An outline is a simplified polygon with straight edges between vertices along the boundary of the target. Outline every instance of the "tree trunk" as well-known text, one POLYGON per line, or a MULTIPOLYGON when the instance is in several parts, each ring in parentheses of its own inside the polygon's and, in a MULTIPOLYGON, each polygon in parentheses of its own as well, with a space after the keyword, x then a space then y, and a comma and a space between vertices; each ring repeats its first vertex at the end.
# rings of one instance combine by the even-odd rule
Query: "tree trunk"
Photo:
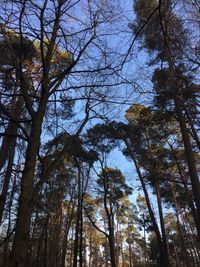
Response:
POLYGON ((200 141, 196 128, 195 130, 195 125, 191 118, 187 109, 188 108, 185 108, 185 112, 187 117, 187 120, 191 128, 191 130, 190 134, 193 138, 195 140, 196 144, 200 151, 200 141))
POLYGON ((193 216, 199 239, 200 241, 200 223, 199 216, 198 216, 196 208, 195 208, 193 200, 188 188, 187 179, 185 172, 182 167, 178 159, 177 158, 173 148, 171 144, 167 141, 170 148, 178 169, 178 172, 183 182, 184 188, 186 192, 188 200, 189 205, 193 216))
POLYGON ((12 172, 13 165, 14 159, 15 150, 16 142, 16 138, 13 138, 12 143, 10 145, 9 149, 8 164, 6 172, 3 183, 3 187, 2 192, 0 198, 0 224, 1 226, 3 214, 6 202, 6 199, 8 191, 10 180, 12 172))
POLYGON ((117 218, 116 236, 116 266, 119 266, 119 256, 120 258, 119 251, 119 222, 117 218))
POLYGON ((77 166, 78 172, 77 179, 77 183, 78 189, 77 187, 78 199, 77 207, 76 224, 75 236, 74 245, 74 254, 73 267, 77 267, 78 265, 78 256, 79 248, 80 226, 80 220, 82 215, 81 208, 81 202, 82 198, 81 193, 82 192, 81 187, 81 175, 80 166, 77 166))
POLYGON ((128 225, 128 241, 129 255, 129 267, 132 267, 132 250, 131 243, 130 234, 131 234, 129 230, 129 222, 128 225))
POLYGON ((17 218, 16 227, 16 231, 13 243, 12 251, 11 256, 10 267, 26 267, 26 257, 29 239, 29 234, 31 218, 33 201, 32 202, 33 194, 33 189, 34 175, 36 163, 37 154, 39 150, 40 143, 41 127, 46 107, 46 105, 44 105, 39 113, 35 118, 32 123, 30 138, 30 140, 28 143, 26 155, 25 160, 25 164, 24 169, 22 174, 21 185, 21 192, 19 200, 19 204, 17 218))
POLYGON ((32 266, 33 266, 34 258, 33 252, 34 246, 34 242, 36 230, 36 228, 38 217, 38 208, 35 212, 35 216, 34 220, 32 233, 31 237, 31 241, 29 247, 30 252, 29 253, 28 258, 29 256, 29 265, 32 266))
MULTIPOLYGON (((120 228, 120 245, 121 249, 122 263, 122 267, 126 266, 125 265, 124 253, 123 242, 122 233, 120 228)), ((131 267, 130 265, 129 267, 131 267)))
POLYGON ((103 178, 104 194, 104 207, 107 218, 108 224, 108 230, 109 232, 108 239, 110 251, 111 266, 114 267, 116 267, 115 248, 115 244, 114 229, 114 215, 113 213, 111 200, 107 198, 109 197, 107 196, 108 192, 108 185, 106 177, 103 174, 103 178), (110 212, 107 205, 107 204, 108 199, 110 203, 110 212))
POLYGON ((79 240, 79 267, 82 267, 83 265, 83 219, 82 204, 82 198, 81 201, 81 210, 80 223, 80 227, 79 231, 80 235, 79 240))
POLYGON ((169 258, 168 248, 167 243, 166 233, 165 231, 164 220, 162 206, 161 200, 160 191, 159 183, 157 178, 155 178, 155 187, 157 199, 158 209, 159 211, 160 223, 162 235, 162 241, 165 252, 164 257, 165 264, 169 267, 171 266, 169 258))
POLYGON ((114 233, 114 229, 110 228, 109 229, 109 244, 110 250, 111 266, 114 267, 118 267, 116 266, 115 257, 115 246, 114 233))
POLYGON ((62 254, 61 267, 65 267, 66 254, 68 245, 68 235, 71 225, 72 218, 72 214, 70 214, 71 218, 70 219, 66 221, 65 230, 66 231, 64 237, 62 248, 62 254))
MULTIPOLYGON (((7 234, 7 238, 10 235, 11 227, 12 209, 12 205, 15 192, 16 180, 16 174, 14 178, 14 179, 11 193, 9 202, 8 207, 8 223, 7 234)), ((6 267, 8 266, 9 267, 9 256, 8 258, 9 254, 8 252, 9 244, 9 237, 8 240, 5 242, 4 253, 3 266, 6 267)))
MULTIPOLYGON (((6 161, 7 158, 8 160, 8 164, 6 172, 3 183, 3 187, 2 192, 0 198, 0 225, 1 225, 3 213, 5 206, 7 194, 11 176, 14 159, 15 150, 17 138, 17 125, 11 121, 10 121, 7 128, 5 132, 5 136, 3 138, 2 145, 0 153, 0 172, 6 161)), ((23 98, 19 97, 17 101, 15 96, 12 101, 11 108, 11 113, 12 115, 16 120, 19 119, 21 110, 23 105, 23 98)))
POLYGON ((200 187, 199 178, 197 172, 196 164, 195 162, 194 153, 192 149, 190 138, 186 124, 185 119, 182 112, 181 106, 178 99, 176 98, 174 101, 175 105, 175 109, 178 117, 178 120, 180 127, 182 135, 184 147, 185 149, 185 154, 187 161, 189 173, 191 181, 194 198, 197 210, 197 215, 200 222, 200 187))
POLYGON ((140 182, 141 183, 145 198, 148 210, 153 226, 156 236, 159 246, 160 254, 160 258, 161 266, 164 267, 169 267, 168 262, 166 259, 165 248, 163 245, 163 243, 158 226, 154 215, 153 209, 152 209, 148 193, 142 174, 138 165, 131 151, 127 142, 125 140, 125 144, 126 144, 128 149, 129 149, 130 154, 135 166, 140 182))
POLYGON ((180 222, 179 217, 179 206, 177 202, 173 186, 171 183, 171 188, 174 201, 175 206, 175 210, 177 221, 177 229, 180 236, 181 241, 181 245, 184 252, 184 257, 186 265, 188 267, 190 266, 190 262, 188 261, 189 257, 185 244, 185 241, 184 240, 182 231, 180 222))

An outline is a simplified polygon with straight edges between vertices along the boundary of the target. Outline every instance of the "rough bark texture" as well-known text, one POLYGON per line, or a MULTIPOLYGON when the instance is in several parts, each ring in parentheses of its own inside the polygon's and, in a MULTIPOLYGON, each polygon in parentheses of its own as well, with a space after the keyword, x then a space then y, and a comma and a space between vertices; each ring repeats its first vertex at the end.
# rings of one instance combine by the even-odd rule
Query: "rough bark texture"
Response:
POLYGON ((191 181, 194 198, 197 210, 197 213, 199 221, 200 221, 200 188, 199 177, 198 177, 196 165, 194 156, 194 152, 193 152, 191 143, 190 138, 186 124, 185 119, 182 112, 181 107, 181 106, 178 99, 175 99, 175 107, 178 118, 178 120, 180 127, 183 140, 183 142, 185 150, 185 154, 187 161, 189 173, 191 181))
POLYGON ((16 230, 11 256, 10 267, 26 267, 26 258, 28 243, 32 209, 33 187, 34 175, 36 163, 37 155, 39 150, 40 142, 41 129, 44 113, 44 111, 42 115, 41 113, 33 120, 32 125, 31 132, 26 154, 24 170, 23 171, 21 183, 21 192, 19 200, 19 205, 16 226, 16 230))

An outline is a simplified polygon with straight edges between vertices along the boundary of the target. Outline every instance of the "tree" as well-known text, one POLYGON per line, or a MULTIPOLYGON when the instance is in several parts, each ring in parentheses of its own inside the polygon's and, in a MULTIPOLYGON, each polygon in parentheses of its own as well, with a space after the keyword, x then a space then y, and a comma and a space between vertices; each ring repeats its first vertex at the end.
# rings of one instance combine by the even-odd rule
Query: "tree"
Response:
MULTIPOLYGON (((73 71, 79 73, 78 67, 81 60, 86 60, 89 55, 84 52, 90 47, 99 49, 95 45, 95 39, 101 38, 98 30, 103 22, 108 23, 113 19, 108 8, 104 14, 105 9, 103 5, 86 3, 85 10, 87 13, 85 23, 81 25, 80 20, 74 17, 74 24, 68 29, 64 26, 69 24, 62 21, 68 20, 69 16, 74 16, 74 6, 80 9, 80 1, 69 4, 68 1, 57 1, 54 3, 47 1, 43 3, 35 3, 24 1, 21 3, 9 1, 3 5, 4 14, 2 18, 3 23, 1 25, 9 38, 7 39, 8 47, 8 56, 7 60, 14 60, 13 71, 16 76, 11 77, 17 82, 17 92, 24 102, 23 115, 18 123, 14 118, 11 112, 6 111, 6 105, 1 102, 1 109, 7 120, 15 121, 19 129, 18 134, 26 141, 24 165, 21 180, 21 188, 16 225, 15 237, 13 243, 10 266, 26 266, 26 255, 29 237, 31 217, 35 198, 34 194, 35 172, 40 155, 41 141, 41 136, 44 129, 44 124, 48 116, 53 99, 69 99, 66 95, 68 90, 63 89, 63 87, 66 77, 70 80, 69 76, 73 71), (12 24, 13 16, 15 16, 16 26, 12 24), (17 51, 16 58, 13 50, 17 51), (77 30, 78 25, 82 30, 77 30), (15 10, 14 15, 11 10, 15 10), (31 21, 30 25, 27 21, 31 21), (14 38, 13 45, 11 43, 14 38), (37 55, 34 54, 35 50, 37 55)), ((92 66, 92 60, 88 59, 88 65, 82 68, 82 73, 96 73, 104 71, 109 75, 110 64, 96 64, 92 66)))
MULTIPOLYGON (((153 82, 154 82, 154 88, 158 98, 166 103, 162 106, 166 109, 168 108, 167 104, 169 104, 170 100, 173 102, 173 110, 178 121, 183 140, 185 150, 185 154, 188 166, 194 197, 197 210, 197 213, 200 214, 200 188, 197 169, 193 150, 190 138, 189 129, 188 130, 185 114, 187 109, 186 106, 190 107, 187 102, 195 103, 195 86, 191 81, 184 73, 185 66, 181 67, 183 65, 182 61, 185 57, 183 52, 187 45, 188 34, 184 28, 183 23, 179 17, 173 11, 173 1, 167 1, 164 5, 160 0, 156 12, 157 16, 152 17, 152 24, 150 21, 151 32, 154 33, 159 29, 159 33, 155 34, 153 39, 157 41, 155 43, 147 42, 144 44, 147 49, 152 52, 152 51, 156 52, 160 59, 167 64, 167 71, 164 69, 160 70, 161 77, 162 82, 160 84, 156 78, 159 72, 155 71, 153 82), (155 45, 159 43, 159 47, 155 45)), ((149 12, 145 13, 138 12, 137 7, 141 1, 137 1, 135 7, 137 15, 136 23, 140 23, 143 18, 147 18, 149 12)), ((143 36, 145 40, 148 40, 148 32, 144 30, 141 36, 143 36)))
POLYGON ((102 266, 107 267, 200 266, 200 244, 199 153, 200 149, 199 126, 199 45, 198 30, 199 6, 196 0, 175 1, 135 0, 132 9, 128 7, 129 2, 95 0, 15 1, 1 1, 2 7, 0 30, 0 187, 0 265, 6 267, 45 267, 49 266, 62 267, 85 267, 102 266), (126 162, 122 167, 121 158, 126 162), (142 60, 138 66, 137 59, 142 60), (135 20, 131 23, 133 15, 135 20))

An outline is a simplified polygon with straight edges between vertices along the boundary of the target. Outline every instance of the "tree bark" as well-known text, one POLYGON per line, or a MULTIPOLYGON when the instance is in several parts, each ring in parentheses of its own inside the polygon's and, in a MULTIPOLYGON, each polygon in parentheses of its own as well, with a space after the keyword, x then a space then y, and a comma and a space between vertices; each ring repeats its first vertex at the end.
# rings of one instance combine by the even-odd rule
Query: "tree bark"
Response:
POLYGON ((74 250, 73 255, 74 253, 73 267, 77 267, 78 265, 78 254, 79 250, 80 232, 80 222, 82 214, 81 207, 82 198, 81 181, 81 173, 80 166, 77 166, 78 173, 77 178, 77 183, 78 189, 77 187, 78 200, 77 207, 76 224, 75 236, 74 245, 74 250))
POLYGON ((157 178, 155 178, 155 187, 157 199, 158 208, 159 212, 160 223, 162 235, 162 242, 165 252, 163 256, 164 256, 164 260, 166 265, 169 267, 171 266, 169 258, 169 254, 168 250, 166 234, 165 230, 164 221, 162 206, 161 200, 160 191, 159 183, 157 178))
POLYGON ((189 257, 185 244, 185 243, 182 231, 180 222, 179 217, 179 206, 177 202, 174 189, 172 184, 171 183, 171 187, 174 203, 175 207, 175 211, 177 220, 177 229, 180 236, 181 241, 181 245, 184 252, 184 257, 186 265, 188 267, 190 266, 189 257))
POLYGON ((108 186, 109 186, 105 175, 103 175, 103 179, 104 193, 104 207, 106 214, 108 222, 108 233, 109 231, 108 239, 110 251, 111 266, 114 267, 118 267, 116 266, 115 249, 115 245, 114 228, 114 217, 112 209, 112 204, 110 200, 110 212, 107 205, 108 197, 108 186))
POLYGON ((26 267, 26 256, 29 238, 29 234, 31 218, 33 202, 33 189, 34 175, 36 163, 37 155, 39 150, 40 144, 41 128, 44 115, 46 108, 46 103, 44 103, 42 108, 33 121, 31 129, 30 140, 28 143, 26 155, 25 160, 25 164, 24 169, 22 174, 21 185, 21 192, 19 200, 19 204, 17 218, 16 227, 16 231, 14 239, 13 244, 10 263, 10 267, 26 267))
POLYGON ((196 204, 198 220, 200 221, 200 185, 199 178, 197 172, 196 164, 195 162, 194 153, 192 149, 190 138, 183 113, 178 99, 176 98, 174 101, 175 105, 175 109, 178 117, 178 120, 180 127, 183 140, 183 142, 185 150, 185 154, 187 161, 190 179, 191 180, 192 188, 194 196, 195 204, 196 204))
POLYGON ((194 205, 193 199, 189 191, 187 182, 187 178, 185 172, 182 167, 177 157, 171 144, 168 141, 168 144, 171 150, 172 154, 177 166, 178 170, 178 172, 183 182, 184 188, 187 195, 189 205, 193 216, 199 239, 200 241, 200 222, 199 217, 197 213, 197 211, 194 205))
POLYGON ((2 222, 2 220, 3 214, 6 202, 6 199, 8 192, 9 185, 12 173, 12 169, 14 160, 15 149, 16 143, 16 138, 13 138, 12 143, 10 145, 9 149, 8 164, 4 179, 3 183, 3 187, 2 192, 0 198, 0 226, 2 222))
POLYGON ((142 174, 135 158, 127 141, 125 139, 124 141, 129 151, 131 158, 133 161, 139 178, 140 182, 141 183, 145 198, 148 210, 152 223, 156 236, 159 245, 160 255, 160 262, 162 267, 168 267, 171 266, 166 264, 168 264, 168 260, 166 259, 165 248, 163 244, 162 238, 158 227, 150 201, 149 196, 142 174))

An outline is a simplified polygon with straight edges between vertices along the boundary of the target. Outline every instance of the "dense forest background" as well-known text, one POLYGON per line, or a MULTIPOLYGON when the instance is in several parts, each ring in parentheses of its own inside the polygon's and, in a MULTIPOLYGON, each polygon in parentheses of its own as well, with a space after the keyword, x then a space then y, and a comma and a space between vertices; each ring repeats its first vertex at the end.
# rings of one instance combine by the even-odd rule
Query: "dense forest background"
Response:
POLYGON ((1 1, 0 26, 0 266, 5 267, 179 267, 200 266, 200 119, 200 2, 196 0, 38 0, 1 1))

